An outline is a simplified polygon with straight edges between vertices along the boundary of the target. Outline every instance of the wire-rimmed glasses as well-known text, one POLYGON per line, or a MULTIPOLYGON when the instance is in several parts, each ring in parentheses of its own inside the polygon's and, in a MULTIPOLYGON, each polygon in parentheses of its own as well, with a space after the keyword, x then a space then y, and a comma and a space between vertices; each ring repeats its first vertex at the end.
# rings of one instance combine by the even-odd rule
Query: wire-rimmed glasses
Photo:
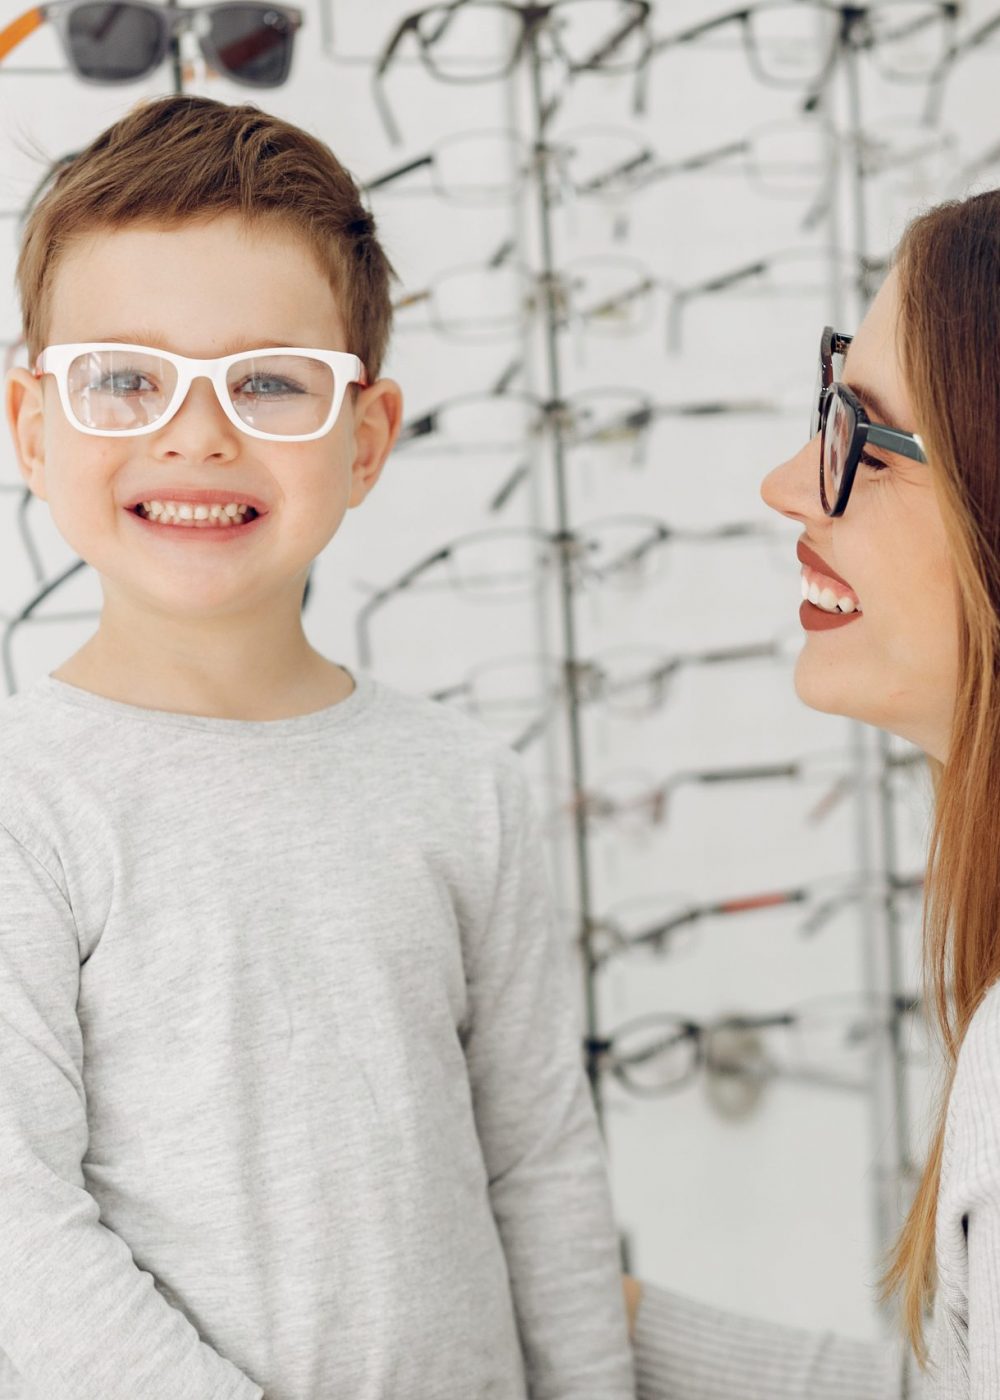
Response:
POLYGON ((514 749, 522 752, 544 733, 567 693, 572 672, 576 697, 582 705, 602 707, 609 714, 633 721, 655 715, 668 701, 678 678, 684 671, 765 660, 790 660, 800 649, 800 639, 791 635, 766 641, 668 654, 655 647, 615 646, 573 663, 561 663, 552 657, 524 655, 499 658, 474 667, 461 682, 434 691, 430 698, 458 704, 506 738, 514 749))
POLYGON ((576 587, 606 586, 632 591, 649 583, 663 565, 666 545, 686 543, 700 545, 751 539, 773 542, 775 533, 768 525, 739 521, 706 528, 676 527, 654 517, 622 514, 586 522, 571 531, 549 531, 536 527, 510 527, 477 532, 452 541, 423 558, 388 585, 376 590, 357 616, 357 639, 363 666, 370 664, 370 628, 374 614, 403 592, 444 589, 471 601, 502 602, 530 597, 567 566, 576 587))
POLYGON ((390 35, 373 69, 373 95, 387 133, 393 142, 399 142, 399 129, 385 95, 384 82, 392 66, 411 40, 420 61, 431 76, 440 81, 471 85, 509 77, 529 46, 540 41, 546 46, 545 57, 559 61, 570 76, 583 72, 640 73, 649 52, 648 23, 651 7, 647 0, 552 0, 548 3, 513 4, 505 0, 452 0, 407 14, 390 35))
POLYGON ((578 198, 590 197, 614 200, 633 189, 636 173, 656 157, 648 143, 632 129, 596 125, 569 129, 539 145, 528 142, 511 128, 488 128, 454 133, 435 144, 430 151, 368 181, 363 188, 369 195, 430 193, 448 202, 465 207, 487 207, 511 201, 529 179, 542 175, 553 197, 567 204, 578 198), (406 178, 422 171, 428 172, 429 186, 406 178))
MULTIPOLYGON (((544 277, 510 260, 502 248, 502 258, 450 268, 432 279, 425 287, 402 295, 394 304, 399 331, 407 329, 407 320, 399 314, 418 306, 427 309, 426 323, 411 322, 409 329, 428 328, 456 341, 485 343, 519 337, 530 320, 545 304, 548 289, 544 277)), ((568 261, 552 281, 551 288, 557 323, 562 328, 580 328, 598 334, 636 334, 651 324, 657 292, 671 286, 637 258, 598 254, 568 261)))
POLYGON ((636 448, 635 459, 640 459, 639 447, 644 436, 662 418, 704 417, 727 413, 751 414, 776 412, 778 404, 766 399, 701 400, 659 403, 631 388, 609 386, 584 390, 553 402, 522 391, 482 392, 455 396, 408 420, 402 427, 396 448, 445 454, 507 453, 521 450, 543 437, 556 424, 567 447, 629 445, 636 448))
POLYGON ((829 298, 835 283, 868 286, 874 277, 885 272, 888 266, 887 258, 875 258, 806 244, 781 250, 720 271, 704 279, 673 289, 668 312, 668 344, 673 351, 682 349, 684 324, 694 303, 718 296, 756 298, 829 298))
POLYGON ((895 876, 886 882, 872 882, 851 874, 820 878, 802 883, 735 896, 705 900, 691 895, 672 893, 627 899, 607 909, 601 916, 592 917, 579 936, 586 941, 592 967, 597 968, 614 959, 644 953, 658 958, 683 956, 695 951, 706 927, 716 920, 742 919, 794 908, 799 915, 793 931, 801 938, 814 938, 840 910, 868 899, 902 896, 917 899, 923 896, 924 876, 922 871, 915 875, 895 876))

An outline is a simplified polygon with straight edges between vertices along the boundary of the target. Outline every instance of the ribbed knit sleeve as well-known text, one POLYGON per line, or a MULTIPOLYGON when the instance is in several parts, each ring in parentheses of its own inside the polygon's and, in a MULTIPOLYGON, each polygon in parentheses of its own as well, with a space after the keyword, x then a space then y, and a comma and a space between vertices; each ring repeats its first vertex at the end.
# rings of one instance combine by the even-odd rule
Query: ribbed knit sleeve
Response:
POLYGON ((905 1390, 903 1344, 853 1341, 825 1332, 812 1332, 732 1314, 662 1289, 645 1286, 636 1326, 635 1353, 639 1400, 897 1400, 920 1393, 912 1384, 905 1390))

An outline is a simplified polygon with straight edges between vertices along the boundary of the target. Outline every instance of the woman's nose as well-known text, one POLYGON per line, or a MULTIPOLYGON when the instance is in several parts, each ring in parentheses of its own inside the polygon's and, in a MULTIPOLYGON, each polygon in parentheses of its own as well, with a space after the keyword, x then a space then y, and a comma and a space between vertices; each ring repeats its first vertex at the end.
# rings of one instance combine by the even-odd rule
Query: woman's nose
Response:
POLYGON ((819 492, 819 455, 820 437, 818 433, 793 456, 767 474, 761 484, 761 498, 772 509, 786 516, 799 519, 811 516, 824 517, 819 492))

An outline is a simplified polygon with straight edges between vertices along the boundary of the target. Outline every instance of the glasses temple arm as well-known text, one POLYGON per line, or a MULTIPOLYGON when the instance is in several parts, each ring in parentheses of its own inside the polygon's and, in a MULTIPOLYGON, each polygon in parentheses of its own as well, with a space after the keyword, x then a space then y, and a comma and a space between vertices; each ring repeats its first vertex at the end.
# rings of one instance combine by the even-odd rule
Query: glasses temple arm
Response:
POLYGON ((46 21, 45 7, 38 6, 22 14, 0 31, 0 61, 7 57, 19 44, 46 21))

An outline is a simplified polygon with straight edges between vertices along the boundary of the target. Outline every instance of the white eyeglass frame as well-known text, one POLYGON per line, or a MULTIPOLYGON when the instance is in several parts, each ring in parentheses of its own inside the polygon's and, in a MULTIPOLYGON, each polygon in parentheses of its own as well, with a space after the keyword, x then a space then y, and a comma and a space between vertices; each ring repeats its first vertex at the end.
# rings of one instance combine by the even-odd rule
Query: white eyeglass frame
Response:
POLYGON ((85 434, 102 437, 134 437, 158 431, 174 417, 186 398, 194 378, 205 377, 212 382, 219 402, 228 419, 241 431, 255 438, 271 441, 300 442, 315 440, 327 434, 337 420, 348 385, 354 383, 366 386, 368 381, 364 365, 359 357, 348 352, 305 347, 260 347, 217 358, 190 358, 154 347, 116 342, 84 342, 49 345, 41 351, 31 372, 37 380, 49 372, 55 378, 63 411, 72 426, 85 434), (162 415, 151 425, 128 429, 98 429, 82 424, 73 411, 69 393, 68 370, 73 361, 82 354, 104 351, 137 352, 166 360, 174 366, 178 375, 175 390, 162 415), (326 363, 333 371, 334 389, 330 410, 322 427, 307 434, 293 435, 269 433, 251 426, 240 417, 229 396, 226 376, 230 365, 243 360, 279 354, 311 357, 326 363))

